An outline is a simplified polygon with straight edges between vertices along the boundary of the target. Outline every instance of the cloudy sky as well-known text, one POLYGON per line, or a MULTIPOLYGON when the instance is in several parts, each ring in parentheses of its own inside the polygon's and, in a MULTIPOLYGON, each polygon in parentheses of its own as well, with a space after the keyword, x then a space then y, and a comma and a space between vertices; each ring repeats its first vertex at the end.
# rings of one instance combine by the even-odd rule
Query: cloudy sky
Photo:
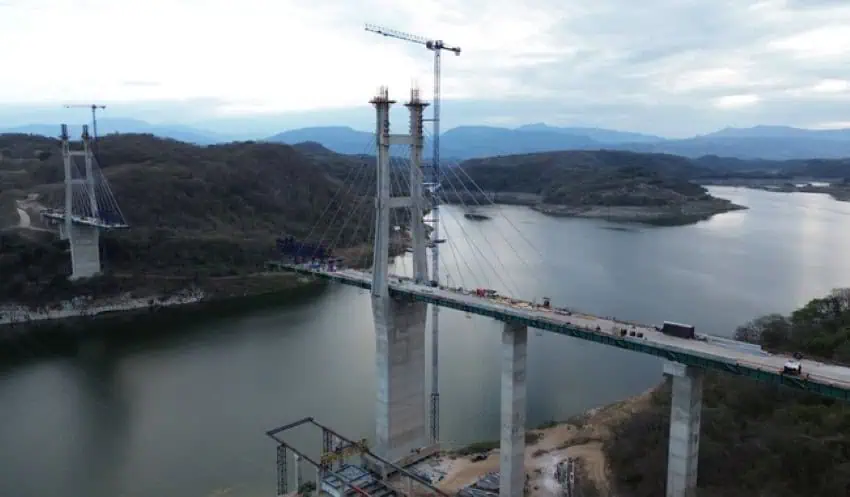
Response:
POLYGON ((382 83, 401 100, 414 80, 430 95, 432 56, 424 47, 364 32, 364 21, 446 41, 463 49, 462 56, 444 55, 444 125, 476 124, 509 125, 538 122, 560 125, 588 125, 677 136, 701 133, 727 126, 783 124, 805 127, 850 127, 850 0, 261 0, 0 0, 0 127, 63 119, 62 103, 106 103, 109 117, 130 117, 158 123, 194 124, 217 130, 290 127, 338 124, 370 129, 371 110, 366 102, 382 83))

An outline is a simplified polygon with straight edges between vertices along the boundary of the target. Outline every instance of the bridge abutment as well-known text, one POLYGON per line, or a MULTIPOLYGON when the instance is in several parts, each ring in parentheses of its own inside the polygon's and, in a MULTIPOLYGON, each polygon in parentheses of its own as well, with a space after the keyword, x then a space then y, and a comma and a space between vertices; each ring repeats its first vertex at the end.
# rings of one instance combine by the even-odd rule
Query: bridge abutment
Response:
POLYGON ((696 495, 701 413, 702 403, 703 379, 701 370, 680 363, 664 362, 664 374, 671 378, 672 388, 671 416, 670 421, 666 497, 692 497, 696 495))
POLYGON ((501 398, 500 475, 500 497, 519 497, 523 495, 526 478, 525 467, 526 384, 527 341, 528 335, 527 326, 514 323, 505 323, 502 334, 501 398))

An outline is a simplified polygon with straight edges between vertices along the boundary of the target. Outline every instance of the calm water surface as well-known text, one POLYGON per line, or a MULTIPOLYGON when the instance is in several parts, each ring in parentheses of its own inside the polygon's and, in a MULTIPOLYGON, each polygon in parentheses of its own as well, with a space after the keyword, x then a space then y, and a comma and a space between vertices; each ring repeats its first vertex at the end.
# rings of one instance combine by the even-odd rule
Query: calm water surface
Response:
MULTIPOLYGON (((353 437, 371 436, 374 392, 374 340, 368 296, 357 289, 335 286, 311 302, 208 323, 169 339, 18 367, 0 375, 0 495, 13 497, 143 497, 268 496, 274 494, 275 452, 263 431, 309 414, 353 437)), ((458 210, 444 207, 449 242, 443 246, 444 266, 454 285, 492 287, 597 313, 648 322, 671 320, 692 323, 701 331, 730 336, 736 326, 763 313, 786 312, 834 287, 850 285, 849 234, 850 205, 816 194, 783 194, 723 187, 712 191, 751 209, 727 214, 693 226, 668 228, 625 227, 598 221, 548 218, 525 208, 503 207, 492 211, 492 221, 465 221, 458 210)), ((529 424, 566 417, 641 391, 660 381, 660 363, 654 359, 564 337, 531 333, 528 372, 529 424)), ((499 324, 445 309, 441 316, 442 435, 448 443, 461 444, 498 437, 499 324)), ((398 271, 409 270, 409 261, 398 261, 398 271)))

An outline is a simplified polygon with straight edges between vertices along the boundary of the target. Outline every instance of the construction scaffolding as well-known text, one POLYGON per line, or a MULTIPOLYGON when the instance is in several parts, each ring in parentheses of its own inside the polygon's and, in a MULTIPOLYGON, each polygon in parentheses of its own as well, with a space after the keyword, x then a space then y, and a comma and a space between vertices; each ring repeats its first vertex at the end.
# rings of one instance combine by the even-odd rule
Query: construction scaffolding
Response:
POLYGON ((450 497, 446 493, 433 486, 426 476, 409 471, 373 453, 365 439, 356 441, 343 436, 336 431, 308 417, 273 429, 265 433, 277 443, 277 496, 283 496, 289 494, 288 455, 292 452, 295 469, 295 492, 299 492, 308 483, 303 480, 301 461, 305 462, 316 470, 315 487, 319 496, 323 493, 335 497, 358 495, 364 497, 394 497, 398 496, 419 497, 431 496, 450 497), (318 458, 308 456, 316 450, 296 448, 284 439, 286 432, 303 426, 307 426, 321 431, 321 444, 318 458), (357 463, 352 462, 357 457, 357 463))

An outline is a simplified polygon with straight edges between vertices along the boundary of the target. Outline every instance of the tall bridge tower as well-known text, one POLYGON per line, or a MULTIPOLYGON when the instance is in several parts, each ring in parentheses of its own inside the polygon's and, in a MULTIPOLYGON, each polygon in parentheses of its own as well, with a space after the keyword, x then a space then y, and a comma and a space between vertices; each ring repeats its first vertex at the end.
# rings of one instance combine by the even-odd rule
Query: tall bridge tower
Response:
POLYGON ((377 174, 376 212, 371 297, 376 336, 376 362, 378 378, 376 420, 376 454, 391 461, 399 461, 427 444, 425 333, 427 304, 389 294, 390 211, 396 208, 405 208, 410 210, 413 251, 413 271, 415 281, 423 285, 428 277, 423 212, 426 206, 422 185, 423 110, 428 105, 421 101, 417 89, 412 89, 410 101, 406 104, 410 113, 410 130, 408 135, 390 134, 389 109, 396 101, 390 100, 387 88, 383 87, 371 101, 376 110, 377 174), (410 193, 408 197, 391 196, 390 179, 390 148, 392 144, 410 145, 410 193))
POLYGON ((84 124, 81 138, 83 150, 72 150, 67 125, 62 124, 60 138, 64 170, 64 209, 43 210, 42 215, 50 224, 58 225, 61 239, 69 241, 72 267, 71 280, 95 276, 101 272, 100 245, 100 230, 125 229, 129 227, 102 172, 92 149, 88 126, 84 124))

